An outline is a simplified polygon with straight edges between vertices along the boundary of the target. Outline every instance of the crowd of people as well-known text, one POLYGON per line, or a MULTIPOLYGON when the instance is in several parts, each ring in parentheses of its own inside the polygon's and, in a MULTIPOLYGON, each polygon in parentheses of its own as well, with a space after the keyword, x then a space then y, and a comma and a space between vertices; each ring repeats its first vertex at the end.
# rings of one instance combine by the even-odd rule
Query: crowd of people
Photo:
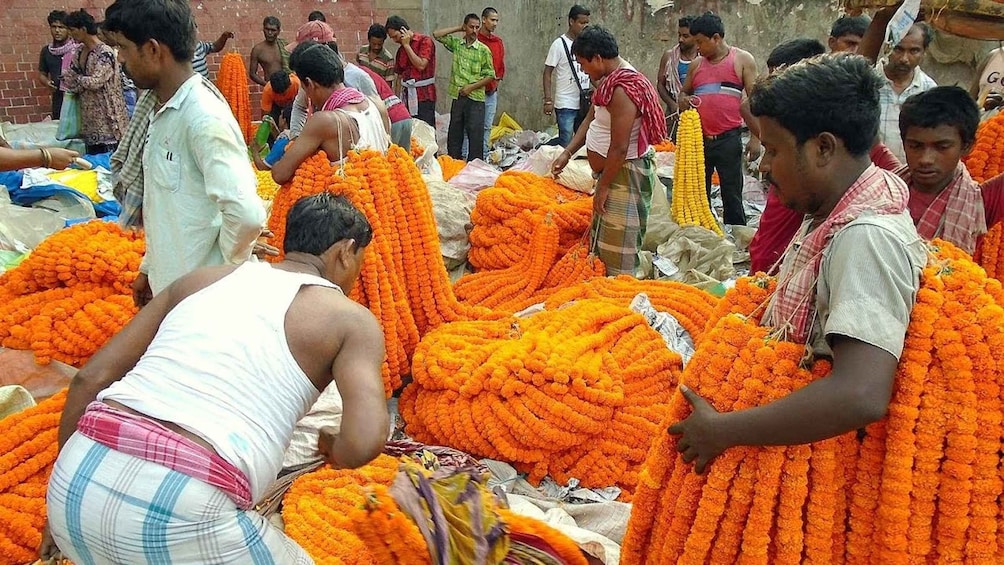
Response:
MULTIPOLYGON (((100 24, 84 11, 49 16, 53 42, 42 50, 38 78, 53 90, 53 116, 71 92, 79 97, 81 112, 100 117, 83 132, 88 151, 111 151, 122 224, 145 229, 146 253, 133 291, 141 312, 74 377, 60 426, 59 455, 48 492, 49 525, 43 540, 43 559, 63 552, 76 563, 154 560, 312 562, 303 550, 251 508, 278 473, 295 426, 327 386, 337 386, 345 405, 340 431, 317 430, 317 452, 335 467, 358 467, 379 454, 388 428, 380 371, 384 341, 374 315, 346 298, 358 276, 372 231, 365 217, 345 200, 325 193, 299 201, 289 213, 283 262, 268 266, 251 261, 266 222, 247 145, 225 99, 207 77, 206 55, 221 51, 233 34, 225 31, 215 42, 199 42, 189 3, 183 0, 116 0, 100 24), (154 542, 144 533, 153 526, 164 533, 154 542), (140 92, 129 117, 129 90, 140 92), (84 512, 107 520, 80 520, 84 512)), ((695 411, 668 431, 681 435, 678 448, 700 473, 725 448, 738 445, 792 445, 833 437, 884 417, 926 255, 925 241, 939 236, 972 253, 988 227, 1004 219, 1003 177, 976 184, 959 159, 972 147, 980 119, 999 107, 1004 56, 998 49, 980 71, 985 83, 972 90, 937 85, 920 69, 932 32, 917 22, 876 66, 891 10, 837 19, 826 42, 800 37, 776 46, 761 77, 753 54, 728 43, 722 18, 713 13, 679 19, 678 43, 662 57, 655 85, 623 57, 613 33, 590 22, 591 11, 577 4, 568 11, 567 31, 552 42, 543 67, 543 113, 554 116, 563 150, 551 168, 557 176, 583 146, 595 180, 591 242, 608 275, 634 275, 657 181, 653 146, 672 135, 679 112, 694 108, 701 117, 708 188, 717 172, 723 196, 725 225, 745 225, 742 195, 744 161, 757 162, 768 183, 768 201, 750 250, 754 269, 776 273, 778 282, 764 321, 833 363, 831 374, 776 402, 748 410, 719 414, 693 391, 681 387, 695 411)), ((437 40, 451 53, 449 155, 481 159, 506 71, 499 10, 489 7, 429 36, 416 32, 398 15, 371 27, 354 63, 343 57, 322 12, 314 12, 288 45, 277 17, 263 20, 264 40, 252 48, 247 73, 263 88, 264 133, 252 146, 253 161, 283 184, 320 148, 337 163, 354 147, 378 150, 409 143, 413 118, 435 124, 437 40), (387 37, 400 46, 393 57, 384 46, 387 37), (296 139, 283 151, 266 145, 296 139)), ((70 150, 0 150, 0 167, 65 166, 77 155, 70 150)))

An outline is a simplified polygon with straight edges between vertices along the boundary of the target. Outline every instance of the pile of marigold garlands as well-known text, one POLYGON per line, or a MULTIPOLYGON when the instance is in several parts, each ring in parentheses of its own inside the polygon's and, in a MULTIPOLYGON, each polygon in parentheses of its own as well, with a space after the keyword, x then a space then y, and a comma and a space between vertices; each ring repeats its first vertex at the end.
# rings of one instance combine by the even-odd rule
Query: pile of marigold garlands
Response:
POLYGON ((981 183, 990 179, 1004 171, 1004 151, 1000 148, 1004 147, 1004 114, 999 114, 982 122, 977 131, 975 144, 969 154, 963 157, 963 161, 974 180, 981 183))
MULTIPOLYGON (((887 417, 865 429, 861 439, 856 432, 803 446, 728 449, 700 476, 676 454, 675 435, 658 434, 642 469, 622 554, 623 564, 659 563, 1004 563, 1004 517, 1001 449, 1004 322, 1001 285, 949 244, 935 242, 911 319, 887 417)), ((804 347, 774 339, 770 328, 758 326, 756 303, 769 287, 762 277, 732 291, 749 296, 729 299, 683 374, 682 381, 722 411, 737 410, 771 402, 827 374, 830 365, 822 360, 803 368, 804 347)), ((690 411, 680 392, 675 393, 664 426, 684 418, 690 411)))
POLYGON ((229 52, 223 56, 217 76, 217 86, 227 101, 244 137, 245 143, 250 143, 254 133, 251 128, 251 109, 250 96, 247 72, 242 56, 236 52, 229 52))
POLYGON ((0 275, 0 345, 11 349, 32 350, 38 364, 47 364, 53 359, 79 367, 136 314, 131 287, 136 277, 145 247, 141 234, 123 230, 114 223, 95 220, 64 229, 47 238, 17 267, 0 275))

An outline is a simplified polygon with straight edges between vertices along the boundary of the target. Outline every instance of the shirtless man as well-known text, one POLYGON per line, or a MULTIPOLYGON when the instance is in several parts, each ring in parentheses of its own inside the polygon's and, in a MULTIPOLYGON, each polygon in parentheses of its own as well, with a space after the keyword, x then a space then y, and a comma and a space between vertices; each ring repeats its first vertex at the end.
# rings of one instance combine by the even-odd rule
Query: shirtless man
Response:
POLYGON ((302 87, 316 111, 308 120, 296 142, 290 146, 280 161, 272 167, 273 180, 281 184, 290 180, 301 163, 321 149, 334 161, 341 161, 353 147, 366 147, 385 152, 389 147, 390 121, 385 107, 378 97, 367 97, 360 92, 344 85, 344 69, 339 55, 327 45, 311 41, 299 43, 290 58, 291 67, 300 79, 302 87))
POLYGON ((278 37, 281 30, 281 22, 275 16, 268 16, 263 21, 263 29, 264 41, 258 43, 252 48, 248 70, 248 76, 252 81, 261 86, 265 86, 270 76, 275 72, 281 70, 289 70, 289 56, 286 50, 286 42, 278 37), (259 67, 263 70, 262 75, 257 74, 259 67))

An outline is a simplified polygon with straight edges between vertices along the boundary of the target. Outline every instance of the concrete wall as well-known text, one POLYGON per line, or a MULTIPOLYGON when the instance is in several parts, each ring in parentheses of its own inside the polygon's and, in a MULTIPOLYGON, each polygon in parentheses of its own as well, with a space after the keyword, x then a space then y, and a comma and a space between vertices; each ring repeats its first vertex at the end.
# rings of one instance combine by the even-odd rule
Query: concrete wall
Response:
MULTIPOLYGON (((235 31, 235 38, 228 43, 228 50, 235 48, 247 59, 254 44, 262 40, 261 26, 263 18, 270 15, 278 16, 283 25, 281 37, 293 42, 297 27, 306 21, 310 11, 319 10, 325 13, 329 24, 334 30, 341 49, 349 55, 366 42, 366 30, 373 21, 385 22, 388 8, 396 8, 394 0, 190 0, 193 12, 199 24, 200 39, 213 41, 224 30, 235 31)), ((48 12, 53 9, 74 10, 84 8, 99 20, 103 19, 104 8, 111 4, 113 0, 79 0, 67 3, 41 2, 37 0, 0 0, 0 24, 5 40, 0 47, 0 120, 21 123, 40 120, 47 116, 51 105, 49 91, 37 85, 35 79, 40 49, 50 40, 46 19, 48 12)), ((252 83, 252 105, 258 118, 260 88, 252 83)), ((220 56, 209 56, 211 78, 215 78, 220 56)))
MULTIPOLYGON (((676 43, 676 22, 680 16, 713 10, 723 16, 728 42, 753 53, 762 70, 769 51, 781 42, 800 36, 815 37, 825 44, 831 24, 841 13, 839 0, 676 0, 674 7, 666 0, 575 0, 592 9, 592 22, 610 28, 619 41, 622 56, 653 79, 663 52, 676 43)), ((551 42, 567 28, 567 14, 573 0, 400 0, 387 0, 413 9, 421 2, 421 20, 408 19, 412 26, 426 31, 457 24, 467 12, 481 13, 486 1, 499 10, 501 18, 498 32, 505 41, 507 52, 507 76, 500 89, 499 111, 507 111, 525 127, 541 128, 552 123, 542 112, 541 74, 545 55, 551 42)), ((989 42, 974 42, 941 35, 922 67, 941 84, 969 83, 978 55, 991 49, 989 42)), ((440 46, 437 68, 440 90, 440 111, 447 111, 449 106, 445 86, 450 70, 451 55, 440 46)))

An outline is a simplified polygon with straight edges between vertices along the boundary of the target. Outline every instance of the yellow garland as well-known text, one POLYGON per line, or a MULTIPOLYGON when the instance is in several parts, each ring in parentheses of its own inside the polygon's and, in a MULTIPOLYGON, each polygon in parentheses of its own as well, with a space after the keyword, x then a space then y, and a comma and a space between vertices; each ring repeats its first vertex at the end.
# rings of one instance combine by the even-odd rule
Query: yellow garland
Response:
POLYGON ((700 226, 713 231, 719 235, 723 235, 722 229, 712 212, 707 193, 704 153, 704 140, 700 118, 696 109, 690 109, 680 115, 674 170, 671 211, 673 220, 681 226, 700 226))

